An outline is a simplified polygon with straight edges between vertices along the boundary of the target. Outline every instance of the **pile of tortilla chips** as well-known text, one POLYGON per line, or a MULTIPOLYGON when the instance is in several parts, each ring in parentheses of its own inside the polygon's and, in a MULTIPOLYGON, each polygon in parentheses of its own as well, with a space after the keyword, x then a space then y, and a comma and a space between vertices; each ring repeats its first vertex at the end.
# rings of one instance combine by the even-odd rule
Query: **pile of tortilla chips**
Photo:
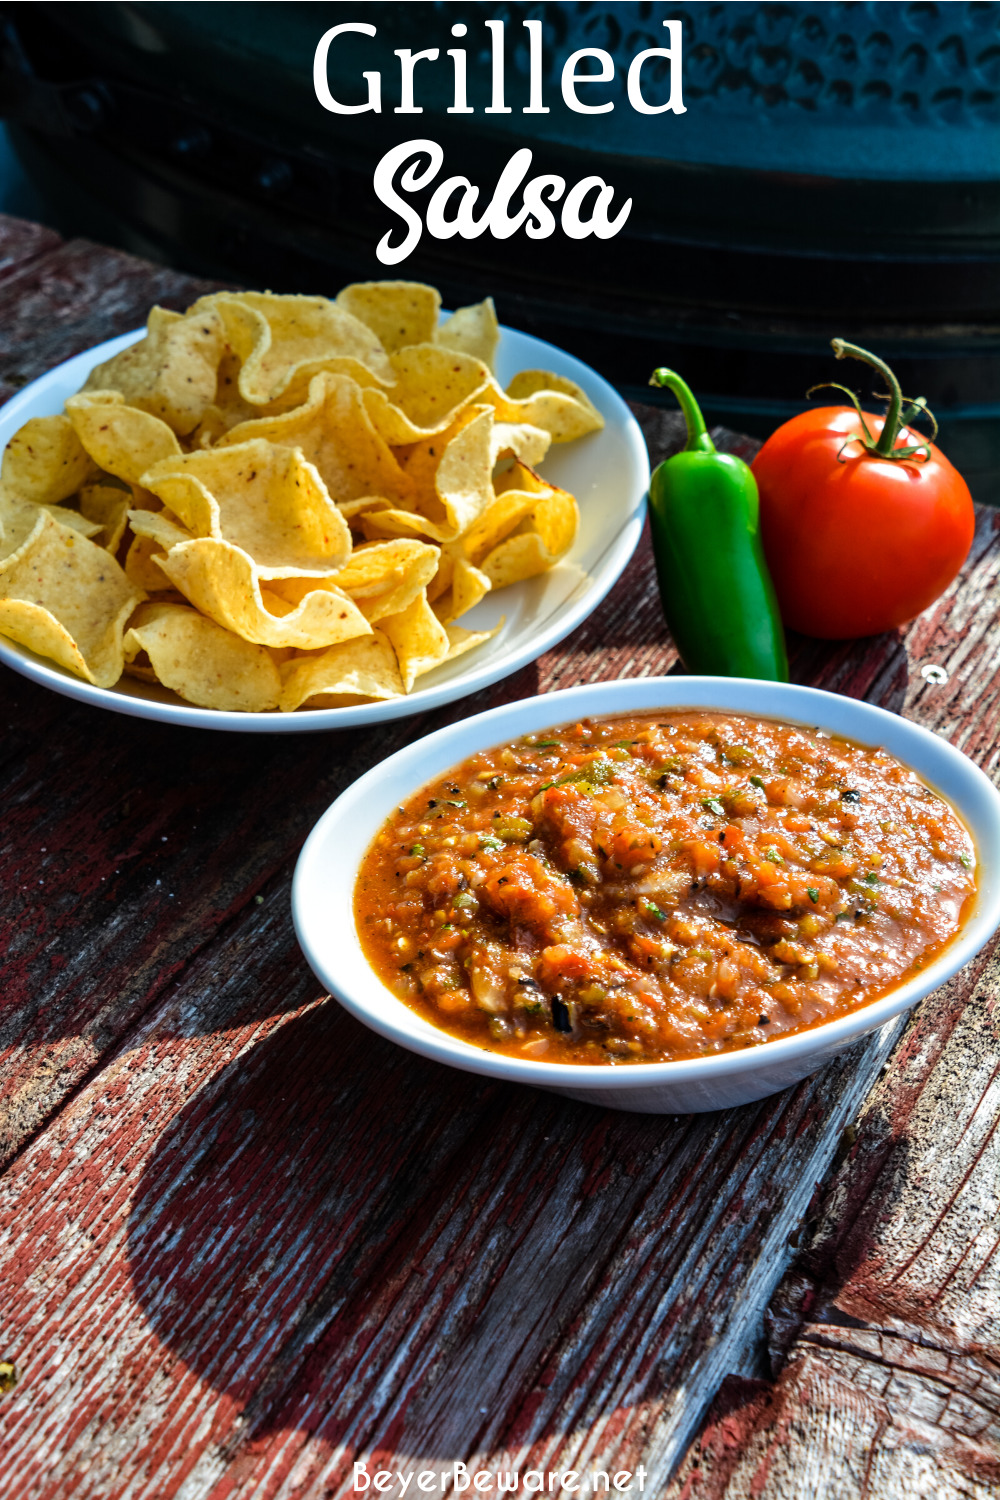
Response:
POLYGON ((571 546, 579 519, 575 499, 534 472, 552 442, 567 442, 604 426, 602 417, 574 383, 543 371, 522 371, 504 391, 491 372, 499 331, 490 299, 439 322, 439 293, 418 283, 378 282, 349 285, 334 299, 265 293, 218 293, 200 299, 183 315, 155 307, 144 339, 96 368, 62 415, 30 419, 9 442, 0 471, 0 631, 97 686, 110 687, 125 673, 163 685, 196 705, 251 712, 344 706, 406 695, 421 675, 491 637, 454 623, 486 593, 550 568, 571 546))

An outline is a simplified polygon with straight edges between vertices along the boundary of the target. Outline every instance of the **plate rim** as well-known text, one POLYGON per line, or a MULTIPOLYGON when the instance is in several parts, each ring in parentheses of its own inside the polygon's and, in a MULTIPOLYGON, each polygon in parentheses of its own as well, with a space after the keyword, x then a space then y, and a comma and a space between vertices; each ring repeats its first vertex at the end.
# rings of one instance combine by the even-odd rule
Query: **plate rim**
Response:
MULTIPOLYGON (((518 651, 454 679, 400 698, 342 708, 325 708, 293 713, 270 710, 257 714, 160 701, 90 684, 0 634, 0 662, 24 677, 74 701, 162 724, 243 733, 310 733, 358 728, 413 716, 462 700, 516 673, 563 640, 595 611, 621 576, 638 547, 645 520, 651 470, 647 447, 640 426, 621 394, 594 369, 557 345, 501 324, 501 333, 531 340, 541 354, 551 350, 561 361, 569 360, 603 388, 615 409, 616 421, 637 466, 642 490, 631 513, 598 556, 599 581, 573 603, 557 608, 540 631, 528 634, 518 651)), ((73 355, 37 377, 0 406, 0 450, 27 417, 20 414, 32 404, 40 386, 79 370, 81 383, 90 369, 138 341, 148 331, 142 326, 73 355)))

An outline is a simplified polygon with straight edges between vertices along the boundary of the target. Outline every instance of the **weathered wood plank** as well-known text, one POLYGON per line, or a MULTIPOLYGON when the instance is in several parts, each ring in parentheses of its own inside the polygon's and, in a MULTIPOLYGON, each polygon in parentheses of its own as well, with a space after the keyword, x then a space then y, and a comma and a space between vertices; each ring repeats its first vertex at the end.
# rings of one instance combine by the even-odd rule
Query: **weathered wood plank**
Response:
MULTIPOLYGON (((781 1099, 723 1116, 677 1122, 632 1120, 457 1078, 373 1041, 331 1007, 299 1012, 316 997, 284 925, 267 921, 283 901, 288 862, 278 864, 261 909, 246 901, 147 1007, 148 1014, 19 1157, 6 1182, 11 1203, 32 1203, 31 1221, 74 1226, 62 1245, 34 1247, 27 1223, 6 1248, 0 1266, 19 1280, 4 1329, 25 1365, 25 1382, 7 1407, 17 1458, 30 1466, 52 1424, 61 1435, 44 1453, 49 1495, 60 1495, 85 1464, 98 1494, 170 1493, 187 1474, 186 1494, 322 1494, 345 1490, 353 1457, 385 1451, 418 1457, 437 1469, 481 1453, 490 1468, 591 1464, 631 1469, 642 1460, 660 1484, 699 1415, 699 1402, 729 1368, 752 1368, 759 1317, 783 1263, 785 1238, 803 1214, 840 1133, 885 1056, 875 1046, 781 1099), (345 1200, 339 1150, 363 1150, 370 1134, 389 1143, 409 1184, 403 1189, 384 1158, 360 1160, 358 1198, 345 1200), (61 1296, 81 1257, 92 1275, 86 1307, 74 1303, 58 1366, 47 1373, 53 1336, 68 1320, 61 1296), (97 1377, 87 1351, 106 1334, 112 1309, 115 1344, 136 1358, 113 1382, 97 1377), (232 1190, 228 1170, 234 1120, 249 1133, 245 1149, 255 1164, 232 1190), (339 1268, 345 1223, 371 1253, 347 1273, 339 1268), (276 1150, 275 1137, 297 1139, 305 1129, 318 1144, 300 1160, 276 1150), (268 1069, 268 1039, 288 1032, 292 1053, 268 1069), (94 1188, 117 1183, 111 1207, 94 1188), (306 1125, 287 1125, 292 1101, 306 1125), (191 1111, 204 1138, 191 1146, 191 1111), (254 1283, 241 1272, 264 1257, 254 1283), (136 1242, 145 1272, 129 1260, 136 1242)), ((591 675, 615 675, 626 650, 639 671, 663 645, 634 638, 628 625, 651 606, 646 553, 635 563, 628 606, 590 623, 591 675)), ((217 783, 200 782, 199 804, 216 804, 227 772, 242 768, 231 800, 236 807, 296 774, 284 745, 255 782, 226 740, 217 783)), ((196 767, 174 737, 132 763, 172 765, 161 817, 196 767)), ((580 648, 573 641, 531 674, 542 691, 580 648)), ((267 819, 250 828, 236 822, 227 847, 253 843, 267 819)), ((138 836, 144 850, 159 836, 152 825, 138 836)), ((188 879, 206 857, 199 845, 188 879)))
POLYGON ((773 1391, 730 1382, 669 1492, 671 1499, 736 1500, 751 1490, 763 1500, 780 1500, 794 1492, 791 1483, 826 1457, 830 1462, 818 1494, 903 1500, 912 1495, 993 1494, 1000 1479, 1000 1104, 1000 956, 973 965, 970 983, 961 976, 924 1003, 860 1116, 853 1145, 833 1177, 812 1221, 809 1247, 779 1287, 767 1315, 773 1364, 783 1371, 773 1391), (863 1472, 841 1467, 867 1430, 870 1464, 863 1472))
POLYGON ((54 231, 36 223, 0 214, 0 279, 6 277, 16 268, 58 247, 62 242, 60 236, 54 231))
POLYGON ((715 1405, 696 1455, 689 1459, 668 1492, 672 1500, 747 1500, 799 1500, 806 1495, 821 1500, 984 1500, 996 1495, 1000 1469, 996 1454, 965 1437, 950 1435, 834 1372, 824 1359, 801 1353, 791 1362, 773 1389, 762 1382, 728 1380, 715 1405))
POLYGON ((150 306, 156 303, 181 309, 198 296, 219 286, 83 240, 50 245, 46 240, 43 251, 15 264, 0 280, 0 402, 60 362, 99 343, 145 323, 150 306))
POLYGON ((156 1009, 23 1152, 0 1185, 3 1338, 23 1367, 22 1383, 5 1404, 7 1458, 47 1496, 63 1494, 83 1471, 94 1495, 206 1493, 240 1473, 247 1494, 329 1494, 354 1456, 389 1449, 436 1466, 483 1451, 491 1462, 567 1464, 587 1431, 597 1461, 623 1468, 672 1449, 695 1415, 676 1396, 687 1384, 715 1385, 767 1295, 789 1225, 804 1213, 828 1147, 865 1088, 856 1050, 823 1077, 766 1103, 726 1115, 663 1120, 614 1114, 454 1074, 376 1040, 316 992, 289 934, 283 892, 276 892, 194 960, 156 1009))
MULTIPOLYGON (((0 679, 5 715, 4 923, 10 981, 0 1000, 0 1077, 9 1168, 0 1186, 7 1235, 0 1247, 0 1352, 19 1359, 23 1384, 3 1402, 8 1468, 38 1497, 324 1497, 349 1493, 351 1460, 379 1455, 445 1472, 455 1459, 496 1469, 648 1466, 647 1492, 661 1488, 725 1373, 759 1371, 761 1318, 790 1252, 785 1246, 895 1038, 892 1027, 795 1091, 742 1111, 672 1121, 621 1116, 452 1074, 376 1040, 321 996, 297 953, 287 918, 287 880, 303 833, 340 788, 408 738, 481 707, 576 682, 673 670, 646 541, 613 595, 567 642, 515 677, 450 709, 366 734, 268 741, 170 730, 74 706, 5 671, 0 679)), ((793 641, 796 677, 885 703, 942 730, 995 772, 997 517, 984 513, 962 585, 905 634, 843 648, 793 641), (952 672, 945 688, 928 688, 919 672, 929 660, 952 672)), ((794 1287, 822 1288, 830 1308, 841 1284, 812 1260, 785 1284, 784 1335, 795 1354, 776 1396, 755 1384, 755 1399, 801 1404, 819 1433, 849 1370, 872 1367, 863 1338, 872 1338, 919 1399, 943 1472, 977 1476, 989 1460, 992 1350, 949 1353, 948 1380, 905 1356, 890 1316, 848 1338, 843 1313, 794 1302, 794 1287), (808 1400, 791 1381, 804 1361, 837 1358, 812 1380, 808 1400)), ((0 379, 10 385, 141 319, 154 297, 182 304, 202 288, 159 268, 79 245, 44 250, 1 283, 0 379), (30 338, 30 319, 49 308, 46 343, 30 338)), ((964 1199, 948 1218, 926 1220, 933 1273, 919 1257, 899 1275, 912 1303, 942 1284, 964 1199)), ((912 1432, 891 1386, 850 1376, 867 1400, 864 1421, 912 1432)), ((638 408, 655 459, 679 437, 676 414, 638 408)), ((934 1002, 925 1009, 929 1056, 944 1035, 934 1002)), ((844 1295, 889 1295, 859 1272, 844 1295)), ((831 1226, 858 1209, 857 1194, 830 1211, 831 1226)), ((741 1429, 751 1448, 765 1431, 748 1418, 741 1429)), ((824 1266, 843 1252, 831 1227, 824 1266)), ((965 1080, 962 1048, 948 1066, 965 1080)))

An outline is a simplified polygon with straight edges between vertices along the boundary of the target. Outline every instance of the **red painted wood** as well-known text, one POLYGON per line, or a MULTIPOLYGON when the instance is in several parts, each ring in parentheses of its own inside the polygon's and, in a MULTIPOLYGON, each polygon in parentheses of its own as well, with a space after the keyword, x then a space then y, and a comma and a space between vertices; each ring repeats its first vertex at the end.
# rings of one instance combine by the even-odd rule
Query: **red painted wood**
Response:
MULTIPOLYGON (((22 1381, 0 1404, 6 1468, 39 1499, 327 1497, 348 1492, 355 1457, 447 1471, 456 1460, 497 1469, 648 1466, 647 1493, 660 1492, 723 1377, 762 1375, 763 1315, 792 1252, 787 1240, 812 1210, 821 1228, 771 1308, 775 1356, 790 1355, 779 1385, 726 1386, 733 1452, 768 1455, 764 1408, 809 1411, 797 1474, 810 1475, 846 1379, 906 1434, 917 1419, 885 1389, 847 1373, 894 1361, 927 1409, 927 1371, 899 1351, 917 1308, 943 1308, 935 1339, 993 1307, 989 1218, 971 1211, 988 1197, 990 1082, 975 1048, 969 977, 929 1004, 863 1116, 857 1143, 822 1202, 816 1187, 889 1054, 898 1027, 858 1047, 817 1078, 772 1101, 716 1116, 664 1120, 624 1116, 451 1073, 374 1038, 323 997, 297 952, 288 917, 288 880, 301 839, 339 789, 406 740, 470 711, 577 682, 674 670, 646 540, 610 599, 563 644, 507 681, 437 713, 356 735, 266 739, 176 730, 99 713, 0 672, 3 783, 0 933, 7 957, 0 1006, 0 1215, 0 1355, 17 1359, 22 1381), (888 1253, 911 1221, 880 1217, 904 1190, 927 1243, 905 1267, 888 1253), (970 1176, 939 1224, 928 1189, 959 1159, 970 1176), (935 1161, 932 1142, 950 1108, 946 1151, 935 1161)), ((905 633, 844 646, 792 642, 796 677, 881 702, 945 732, 995 773, 998 541, 994 513, 982 512, 971 564, 949 596, 905 633), (933 661, 952 673, 944 688, 926 686, 919 668, 933 661)), ((171 272, 92 246, 51 244, 26 232, 24 262, 0 282, 0 380, 9 388, 77 349, 138 322, 155 297, 181 305, 201 287, 171 272)), ((981 1406, 992 1349, 948 1345, 957 1395, 981 1406)), ((674 415, 638 407, 655 458, 677 442, 674 415)), ((933 1418, 943 1473, 960 1438, 985 1450, 986 1438, 933 1418)), ((681 1481, 711 1469, 717 1424, 687 1458, 681 1481)), ((751 454, 749 440, 722 434, 724 444, 751 454)))
POLYGON ((1000 1109, 1000 959, 995 950, 925 1002, 860 1115, 856 1131, 808 1226, 808 1247, 778 1288, 767 1315, 776 1386, 726 1382, 712 1415, 668 1493, 671 1500, 736 1500, 750 1492, 764 1500, 784 1500, 809 1469, 824 1468, 828 1492, 901 1500, 913 1495, 993 1496, 1000 1481, 1000 1109))

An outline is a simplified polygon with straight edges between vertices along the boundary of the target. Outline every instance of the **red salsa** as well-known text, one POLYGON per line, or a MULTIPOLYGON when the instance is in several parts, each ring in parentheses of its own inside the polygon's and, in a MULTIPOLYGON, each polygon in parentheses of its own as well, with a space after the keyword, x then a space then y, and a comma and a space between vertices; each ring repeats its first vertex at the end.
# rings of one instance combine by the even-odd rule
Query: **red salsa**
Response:
POLYGON ((385 985, 432 1023, 475 1045, 512 1056, 577 1064, 616 1064, 689 1058, 756 1045, 854 1011, 924 967, 958 933, 975 893, 974 846, 951 807, 890 754, 789 724, 719 713, 687 711, 577 722, 478 753, 413 796, 380 831, 360 868, 354 912, 365 953, 385 985))

